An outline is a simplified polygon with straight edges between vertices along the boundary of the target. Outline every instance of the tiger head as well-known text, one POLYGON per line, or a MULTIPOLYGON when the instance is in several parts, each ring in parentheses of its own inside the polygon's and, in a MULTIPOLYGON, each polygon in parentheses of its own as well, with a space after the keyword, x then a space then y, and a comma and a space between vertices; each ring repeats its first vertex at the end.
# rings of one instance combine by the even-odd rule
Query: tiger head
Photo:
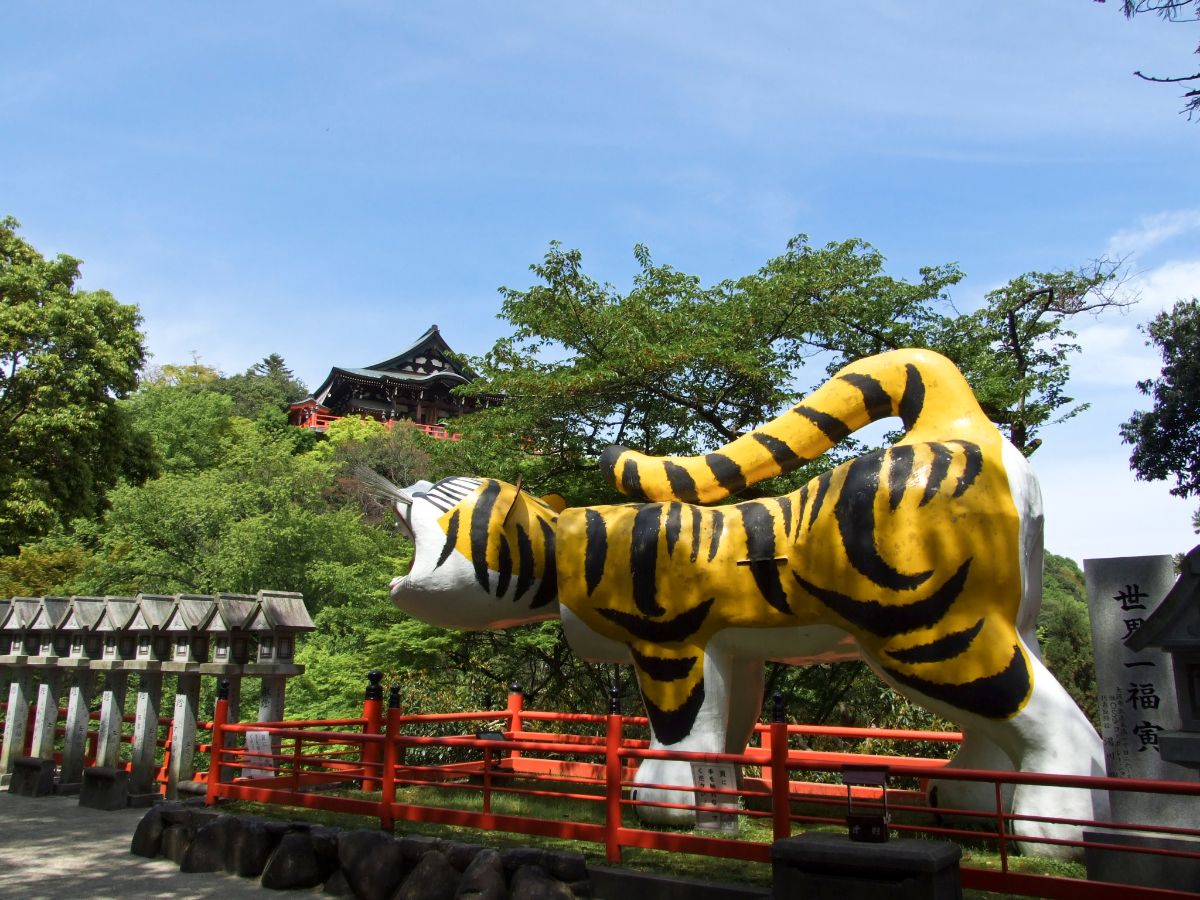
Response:
POLYGON ((499 628, 557 617, 559 612, 554 558, 556 514, 565 506, 557 495, 538 499, 511 484, 493 479, 452 477, 433 484, 424 480, 392 493, 399 529, 415 543, 410 570, 390 582, 392 602, 405 611, 433 625, 471 630, 499 628))

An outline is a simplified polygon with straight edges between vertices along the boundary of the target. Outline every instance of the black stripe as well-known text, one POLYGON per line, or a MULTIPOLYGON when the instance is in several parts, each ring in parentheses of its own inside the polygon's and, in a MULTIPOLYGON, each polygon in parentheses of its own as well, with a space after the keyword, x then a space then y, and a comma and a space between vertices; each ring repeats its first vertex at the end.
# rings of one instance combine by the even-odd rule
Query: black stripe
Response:
POLYGON ((904 392, 899 403, 899 415, 904 425, 906 431, 911 430, 923 410, 925 399, 925 387, 920 372, 916 366, 910 363, 906 367, 906 384, 904 392))
POLYGON ((653 731, 654 736, 661 744, 668 745, 677 743, 692 733, 696 717, 704 701, 704 686, 702 678, 681 706, 676 709, 668 711, 662 709, 652 702, 643 690, 643 700, 653 731))
POLYGON ((623 629, 634 639, 652 643, 671 643, 683 641, 691 637, 699 630, 713 605, 714 599, 710 599, 670 619, 657 621, 638 615, 608 608, 598 608, 596 612, 623 629))
POLYGON ((897 662, 912 664, 942 662, 953 659, 966 652, 971 643, 981 630, 985 620, 981 618, 972 628, 953 632, 930 642, 908 648, 884 651, 897 662))
POLYGON ((692 527, 691 532, 691 541, 690 562, 695 563, 699 555, 702 518, 700 510, 693 506, 689 506, 692 527))
POLYGON ((460 510, 456 509, 452 514, 447 526, 447 531, 446 540, 435 566, 437 568, 444 564, 447 559, 456 546, 459 523, 460 510))
POLYGON ((617 461, 626 448, 618 445, 610 445, 603 450, 598 460, 599 468, 605 480, 612 485, 620 490, 621 484, 617 482, 615 470, 617 461))
POLYGON ((762 432, 756 431, 750 434, 754 439, 770 452, 771 456, 783 472, 788 472, 809 460, 800 456, 784 441, 762 432))
POLYGON ((634 663, 641 671, 656 681, 661 682, 669 682, 688 677, 699 657, 669 658, 643 655, 634 648, 630 647, 634 663))
POLYGON ((647 616, 660 616, 666 611, 656 600, 656 572, 658 552, 658 542, 662 508, 660 504, 648 504, 640 508, 636 513, 631 536, 631 556, 630 561, 634 602, 639 610, 647 616))
POLYGON ((557 599, 557 581, 555 551, 556 547, 554 530, 547 521, 539 519, 543 535, 543 547, 544 567, 541 576, 541 581, 530 604, 530 609, 536 609, 553 602, 557 599))
POLYGON ((709 453, 704 458, 706 463, 719 484, 730 494, 735 494, 746 487, 746 481, 741 469, 735 461, 719 453, 709 453))
POLYGON ((818 587, 793 572, 793 577, 802 588, 847 622, 861 629, 881 637, 890 637, 935 625, 948 612, 962 591, 971 562, 969 557, 944 584, 926 598, 904 605, 885 604, 875 600, 859 600, 837 592, 818 587))
POLYGON ((949 442, 958 445, 963 449, 966 459, 963 473, 959 477, 956 487, 953 493, 953 497, 959 497, 972 485, 982 470, 983 465, 982 450, 977 444, 963 440, 956 440, 949 442))
POLYGON ((629 459, 624 462, 619 488, 627 495, 639 499, 646 499, 641 486, 639 470, 634 460, 629 459))
POLYGON ((936 496, 949 470, 953 457, 952 453, 941 443, 930 443, 926 445, 932 454, 933 458, 925 488, 920 504, 924 506, 936 496))
POLYGON ((681 504, 677 502, 671 502, 668 507, 668 511, 665 528, 665 533, 668 557, 672 555, 674 548, 679 538, 681 527, 681 504))
POLYGON ((775 546, 774 521, 768 509, 759 502, 742 503, 737 507, 741 514, 743 527, 746 535, 748 557, 751 561, 750 568, 757 587, 769 605, 786 614, 791 614, 780 579, 779 566, 775 561, 775 546))
POLYGON ((790 538, 791 534, 791 499, 790 494, 775 498, 783 518, 784 530, 785 536, 790 538))
POLYGON ((884 671, 897 682, 912 688, 933 699, 942 701, 958 709, 996 719, 1010 718, 1018 712, 1030 689, 1030 673, 1018 646, 1014 645, 1012 658, 1006 668, 997 674, 958 684, 947 684, 929 681, 884 666, 884 671))
POLYGON ((487 560, 487 549, 491 514, 497 497, 500 491, 500 483, 494 480, 488 480, 484 489, 477 501, 472 514, 470 529, 471 556, 477 581, 490 594, 487 560))
POLYGON ((498 550, 498 580, 496 594, 497 598, 502 598, 506 592, 512 576, 512 556, 508 541, 504 534, 500 534, 498 550))
POLYGON ((746 536, 748 559, 753 560, 773 560, 775 555, 774 519, 768 509, 759 502, 745 502, 735 508, 741 513, 742 523, 746 536))
POLYGON ((914 450, 912 446, 903 445, 891 448, 888 452, 891 463, 889 471, 889 504, 892 511, 896 511, 902 501, 908 480, 912 472, 914 463, 914 450))
POLYGON ((666 475, 674 496, 685 502, 692 503, 697 503, 699 499, 694 479, 686 468, 666 459, 663 464, 666 475))
POLYGON ((717 554, 723 527, 724 514, 718 510, 712 510, 712 532, 710 538, 710 543, 708 552, 707 561, 711 563, 717 554))
POLYGON ((836 444, 845 438, 851 433, 851 429, 843 422, 834 416, 803 405, 793 407, 793 412, 808 419, 821 430, 832 443, 836 444))
POLYGON ((849 463, 834 511, 846 556, 855 569, 879 586, 893 590, 911 590, 924 583, 933 573, 929 571, 913 574, 901 573, 882 559, 875 545, 875 524, 874 505, 884 453, 880 451, 860 457, 849 463))
POLYGON ((830 485, 832 476, 832 471, 827 471, 819 476, 817 480, 817 487, 813 499, 813 504, 810 511, 808 528, 811 531, 815 523, 830 485))
POLYGON ((592 509, 585 509, 585 577, 588 595, 591 595, 603 577, 608 547, 606 524, 602 514, 592 509))
POLYGON ((518 559, 519 571, 514 593, 514 602, 518 601, 525 595, 532 583, 534 576, 534 559, 532 542, 524 527, 518 523, 516 527, 516 536, 518 551, 518 559))
POLYGON ((809 490, 807 484, 802 486, 799 492, 799 506, 796 517, 796 540, 798 541, 803 527, 805 511, 807 507, 809 490))
POLYGON ((857 373, 849 373, 841 376, 843 380, 853 385, 862 393, 869 418, 873 422, 893 415, 892 399, 878 380, 871 376, 857 373))

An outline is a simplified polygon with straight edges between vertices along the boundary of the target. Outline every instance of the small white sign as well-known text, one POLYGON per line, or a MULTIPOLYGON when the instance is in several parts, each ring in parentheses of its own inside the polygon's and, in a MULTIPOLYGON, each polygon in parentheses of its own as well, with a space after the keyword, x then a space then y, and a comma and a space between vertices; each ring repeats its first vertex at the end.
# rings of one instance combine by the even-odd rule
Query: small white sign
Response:
POLYGON ((701 808, 696 811, 697 829, 733 834, 739 832, 738 799, 736 795, 715 793, 718 791, 734 790, 737 786, 737 774, 734 764, 691 763, 695 788, 695 804, 701 808), (733 810, 732 814, 722 810, 733 810))
MULTIPOLYGON (((245 739, 245 754, 248 758, 263 756, 262 763, 269 765, 275 764, 271 758, 273 751, 270 733, 266 731, 255 730, 246 732, 245 739)), ((269 778, 275 777, 277 772, 242 766, 242 778, 269 778)))

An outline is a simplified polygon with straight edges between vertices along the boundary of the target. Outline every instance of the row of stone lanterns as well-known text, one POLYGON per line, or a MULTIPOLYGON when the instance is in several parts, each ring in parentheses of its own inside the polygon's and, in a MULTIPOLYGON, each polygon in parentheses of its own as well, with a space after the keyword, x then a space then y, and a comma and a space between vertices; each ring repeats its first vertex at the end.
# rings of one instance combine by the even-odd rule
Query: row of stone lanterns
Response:
MULTIPOLYGON (((75 666, 72 661, 144 662, 162 664, 264 664, 291 663, 297 634, 314 628, 300 594, 262 591, 255 595, 228 594, 167 596, 140 594, 136 597, 53 597, 0 599, 0 664, 75 666)), ((181 671, 168 665, 165 671, 181 671)))
POLYGON ((83 782, 85 766, 121 768, 120 742, 130 674, 137 675, 137 697, 129 777, 130 796, 155 793, 156 758, 163 680, 173 676, 176 690, 166 792, 171 798, 192 778, 201 678, 213 675, 230 683, 231 699, 237 704, 243 677, 261 678, 258 721, 279 721, 282 717, 287 679, 303 672, 293 659, 297 636, 315 628, 301 594, 262 590, 256 594, 174 595, 140 594, 134 597, 49 597, 0 599, 0 683, 7 682, 7 703, 0 759, 0 785, 7 783, 18 758, 39 760, 48 777, 57 770, 58 790, 70 791, 83 782), (98 691, 101 703, 94 753, 88 753, 90 706, 98 691), (67 709, 61 752, 55 765, 59 709, 66 688, 67 709))

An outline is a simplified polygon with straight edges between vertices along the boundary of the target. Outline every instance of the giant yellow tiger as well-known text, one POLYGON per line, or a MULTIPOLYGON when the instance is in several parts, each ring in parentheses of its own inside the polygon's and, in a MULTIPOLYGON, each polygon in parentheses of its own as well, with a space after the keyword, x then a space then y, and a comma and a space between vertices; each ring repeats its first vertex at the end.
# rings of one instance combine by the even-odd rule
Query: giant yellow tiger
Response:
MULTIPOLYGON (((1038 658, 1034 624, 1041 593, 1042 515, 1039 488, 1025 459, 987 419, 962 375, 947 359, 927 350, 900 350, 854 362, 778 418, 706 456, 656 459, 614 446, 601 457, 601 467, 618 489, 644 502, 568 509, 491 478, 452 478, 395 491, 398 519, 416 544, 411 570, 390 585, 398 606, 434 624, 460 628, 496 628, 560 615, 569 642, 587 660, 632 662, 651 724, 654 746, 690 751, 741 752, 760 713, 765 659, 804 663, 862 656, 894 689, 963 727, 964 741, 954 766, 1072 774, 1103 774, 1102 746, 1094 729, 1038 658), (898 416, 906 433, 892 448, 853 459, 786 496, 706 507, 765 478, 789 471, 872 421, 898 416)), ((1016 815, 1092 818, 1093 798, 1082 791, 1018 785, 1010 801, 1016 815)), ((688 763, 649 760, 639 768, 638 784, 693 786, 688 763)), ((943 806, 988 808, 992 789, 944 780, 943 806)), ((1017 833, 1072 837, 1073 828, 1017 819, 1017 833)), ((691 798, 662 788, 639 788, 639 799, 677 803, 691 798)), ((639 806, 652 821, 683 821, 688 811, 639 806)))

